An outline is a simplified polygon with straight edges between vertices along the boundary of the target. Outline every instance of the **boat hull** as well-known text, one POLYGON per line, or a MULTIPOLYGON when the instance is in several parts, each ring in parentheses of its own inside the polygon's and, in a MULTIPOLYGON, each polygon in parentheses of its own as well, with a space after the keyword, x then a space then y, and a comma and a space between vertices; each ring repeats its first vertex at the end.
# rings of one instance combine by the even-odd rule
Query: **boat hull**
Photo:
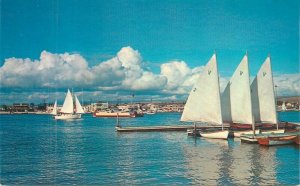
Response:
POLYGON ((229 131, 227 130, 221 130, 223 131, 219 131, 203 132, 204 131, 199 132, 201 136, 205 138, 220 139, 228 139, 229 131))
POLYGON ((80 119, 81 118, 81 114, 61 114, 63 115, 58 115, 54 116, 54 119, 59 120, 67 120, 80 119))
POLYGON ((136 117, 136 116, 134 113, 124 112, 125 113, 121 112, 117 113, 119 112, 108 113, 110 112, 97 112, 92 115, 95 117, 136 117))
POLYGON ((242 134, 240 137, 242 143, 246 143, 257 144, 258 142, 257 137, 252 135, 242 134))
POLYGON ((294 137, 294 143, 298 145, 300 145, 300 135, 297 135, 295 139, 294 137))
POLYGON ((269 130, 261 131, 262 134, 273 134, 271 133, 278 134, 283 133, 286 131, 284 129, 281 129, 277 130, 269 130))
POLYGON ((244 124, 230 123, 230 128, 235 129, 250 129, 248 130, 252 129, 252 125, 250 124, 244 124))
MULTIPOLYGON (((233 131, 234 135, 234 137, 240 138, 239 137, 243 134, 253 134, 253 130, 246 130, 244 131, 233 131)), ((260 131, 261 130, 255 130, 255 134, 258 134, 260 131)))
POLYGON ((257 138, 259 144, 262 145, 266 146, 283 145, 290 144, 294 143, 294 138, 295 140, 296 136, 286 136, 282 137, 269 137, 257 138))

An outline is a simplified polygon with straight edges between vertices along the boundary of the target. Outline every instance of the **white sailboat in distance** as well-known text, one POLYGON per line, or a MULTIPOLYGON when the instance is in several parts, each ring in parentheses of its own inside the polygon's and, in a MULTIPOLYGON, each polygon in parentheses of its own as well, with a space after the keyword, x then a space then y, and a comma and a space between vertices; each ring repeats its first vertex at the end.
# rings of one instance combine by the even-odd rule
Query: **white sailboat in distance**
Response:
POLYGON ((181 121, 192 122, 200 122, 208 124, 220 125, 222 126, 222 130, 216 131, 201 131, 200 135, 207 138, 228 139, 229 130, 223 130, 223 123, 222 116, 220 96, 219 80, 218 71, 217 65, 216 54, 214 54, 206 65, 203 72, 200 75, 198 80, 192 89, 190 93, 186 103, 181 117, 181 121))
POLYGON ((54 116, 55 119, 60 120, 81 119, 81 114, 85 113, 84 112, 80 103, 76 95, 74 96, 75 98, 75 105, 74 102, 73 96, 71 93, 68 88, 68 91, 64 101, 63 106, 59 114, 54 116))
POLYGON ((57 99, 54 104, 52 112, 49 114, 53 115, 57 115, 57 99))

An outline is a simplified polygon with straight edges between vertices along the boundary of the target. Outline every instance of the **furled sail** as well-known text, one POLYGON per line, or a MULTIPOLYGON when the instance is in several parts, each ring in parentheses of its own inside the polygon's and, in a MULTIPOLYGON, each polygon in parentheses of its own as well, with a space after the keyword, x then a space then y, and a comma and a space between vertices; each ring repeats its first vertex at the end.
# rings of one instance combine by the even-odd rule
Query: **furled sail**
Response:
POLYGON ((76 113, 81 114, 85 113, 84 112, 84 111, 76 95, 75 96, 75 101, 76 109, 76 113))
POLYGON ((72 95, 69 90, 68 88, 68 91, 64 101, 63 106, 61 110, 62 113, 71 113, 75 112, 73 110, 74 108, 72 95))
POLYGON ((57 99, 54 104, 53 109, 51 113, 53 115, 57 115, 57 99))
POLYGON ((192 89, 190 93, 187 101, 185 105, 184 110, 181 117, 181 121, 200 122, 204 122, 218 124, 222 124, 222 118, 221 109, 220 96, 219 81, 217 63, 216 59, 216 55, 214 54, 209 61, 205 67, 198 80, 192 89))
POLYGON ((261 67, 251 85, 251 91, 252 105, 255 122, 258 122, 276 124, 277 122, 276 106, 275 102, 275 98, 273 80, 272 74, 270 57, 267 57, 267 58, 261 67))
POLYGON ((250 84, 248 64, 248 59, 247 55, 245 55, 228 83, 221 97, 222 107, 222 113, 223 121, 231 123, 253 124, 253 119, 252 108, 250 88, 250 84))

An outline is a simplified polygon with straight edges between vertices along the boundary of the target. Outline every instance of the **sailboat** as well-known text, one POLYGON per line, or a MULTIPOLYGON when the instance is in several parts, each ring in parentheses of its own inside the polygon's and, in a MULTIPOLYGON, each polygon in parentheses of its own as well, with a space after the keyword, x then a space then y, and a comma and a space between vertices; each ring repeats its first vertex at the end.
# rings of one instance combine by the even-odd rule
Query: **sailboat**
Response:
POLYGON ((80 119, 82 114, 84 113, 83 109, 76 95, 74 95, 74 99, 69 89, 68 90, 68 91, 64 101, 62 109, 61 109, 59 114, 54 116, 55 119, 60 120, 76 119, 80 119), (75 101, 75 105, 74 103, 75 101))
POLYGON ((283 102, 281 107, 281 111, 284 111, 282 112, 287 111, 286 105, 285 102, 283 102))
POLYGON ((229 123, 233 126, 237 126, 242 125, 242 128, 248 128, 248 130, 240 130, 234 131, 234 137, 239 137, 243 133, 253 133, 254 127, 254 123, 252 107, 252 103, 250 89, 250 82, 248 62, 248 57, 247 53, 242 59, 240 63, 236 69, 234 73, 223 92, 221 96, 222 108, 222 115, 224 123, 229 123))
POLYGON ((200 131, 200 135, 207 138, 228 139, 229 130, 224 130, 222 116, 220 96, 219 80, 216 56, 216 54, 214 54, 206 65, 203 72, 199 77, 198 80, 192 89, 189 95, 186 103, 181 117, 181 121, 192 122, 198 122, 210 124, 214 124, 220 126, 222 126, 222 130, 218 131, 200 131))
POLYGON ((54 104, 52 112, 49 114, 53 115, 57 115, 57 99, 54 104))
MULTIPOLYGON (((277 125, 277 130, 259 131, 263 134, 272 133, 284 133, 284 130, 278 130, 278 122, 276 108, 273 79, 272 74, 270 57, 268 56, 254 79, 251 85, 251 92, 252 106, 254 121, 254 123, 258 123, 263 125, 268 124, 277 125)), ((252 135, 242 135, 240 139, 244 142, 255 142, 257 141, 254 135, 258 133, 256 132, 252 135)), ((253 129, 254 131, 255 126, 254 124, 253 129)))

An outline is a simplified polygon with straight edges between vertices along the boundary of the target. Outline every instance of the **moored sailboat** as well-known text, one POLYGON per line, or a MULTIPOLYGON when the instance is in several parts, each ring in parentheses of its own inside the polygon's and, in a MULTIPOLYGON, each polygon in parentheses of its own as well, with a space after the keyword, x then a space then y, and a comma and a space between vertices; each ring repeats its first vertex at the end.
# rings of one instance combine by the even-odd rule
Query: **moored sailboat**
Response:
POLYGON ((192 122, 199 122, 203 123, 210 124, 222 125, 222 131, 200 131, 200 135, 207 138, 228 139, 229 130, 224 130, 222 117, 220 96, 219 81, 219 77, 217 65, 216 54, 214 54, 206 65, 203 72, 198 79, 198 80, 192 89, 189 95, 186 103, 181 117, 181 121, 192 122), (202 106, 205 105, 205 107, 202 106))
POLYGON ((279 123, 277 115, 275 95, 273 79, 272 73, 270 56, 268 56, 256 76, 251 85, 251 93, 253 104, 253 112, 256 124, 257 123, 259 123, 263 125, 261 126, 270 125, 274 125, 276 126, 276 130, 264 130, 260 132, 264 134, 271 133, 284 133, 284 129, 279 129, 278 125, 279 123))
MULTIPOLYGON (((252 108, 253 112, 254 122, 263 125, 261 126, 268 125, 277 125, 277 130, 261 130, 260 132, 261 134, 280 133, 284 133, 284 129, 278 129, 278 123, 276 108, 275 94, 274 89, 273 79, 271 67, 271 61, 269 55, 262 65, 259 71, 253 81, 251 85, 251 90, 252 108)), ((240 139, 244 142, 257 142, 256 138, 259 137, 254 135, 258 133, 254 133, 252 137, 248 135, 242 135, 240 139)))
POLYGON ((63 106, 59 113, 53 117, 58 120, 80 119, 82 114, 84 113, 83 109, 76 95, 75 94, 73 99, 73 96, 69 90, 68 88, 68 91, 64 101, 63 106), (75 105, 74 103, 75 100, 75 105))
POLYGON ((236 130, 233 131, 234 137, 240 137, 241 134, 246 133, 253 133, 254 129, 254 121, 253 116, 251 96, 250 89, 250 83, 248 61, 248 55, 246 54, 241 61, 227 85, 224 90, 221 96, 222 113, 223 121, 226 123, 230 123, 236 130))

